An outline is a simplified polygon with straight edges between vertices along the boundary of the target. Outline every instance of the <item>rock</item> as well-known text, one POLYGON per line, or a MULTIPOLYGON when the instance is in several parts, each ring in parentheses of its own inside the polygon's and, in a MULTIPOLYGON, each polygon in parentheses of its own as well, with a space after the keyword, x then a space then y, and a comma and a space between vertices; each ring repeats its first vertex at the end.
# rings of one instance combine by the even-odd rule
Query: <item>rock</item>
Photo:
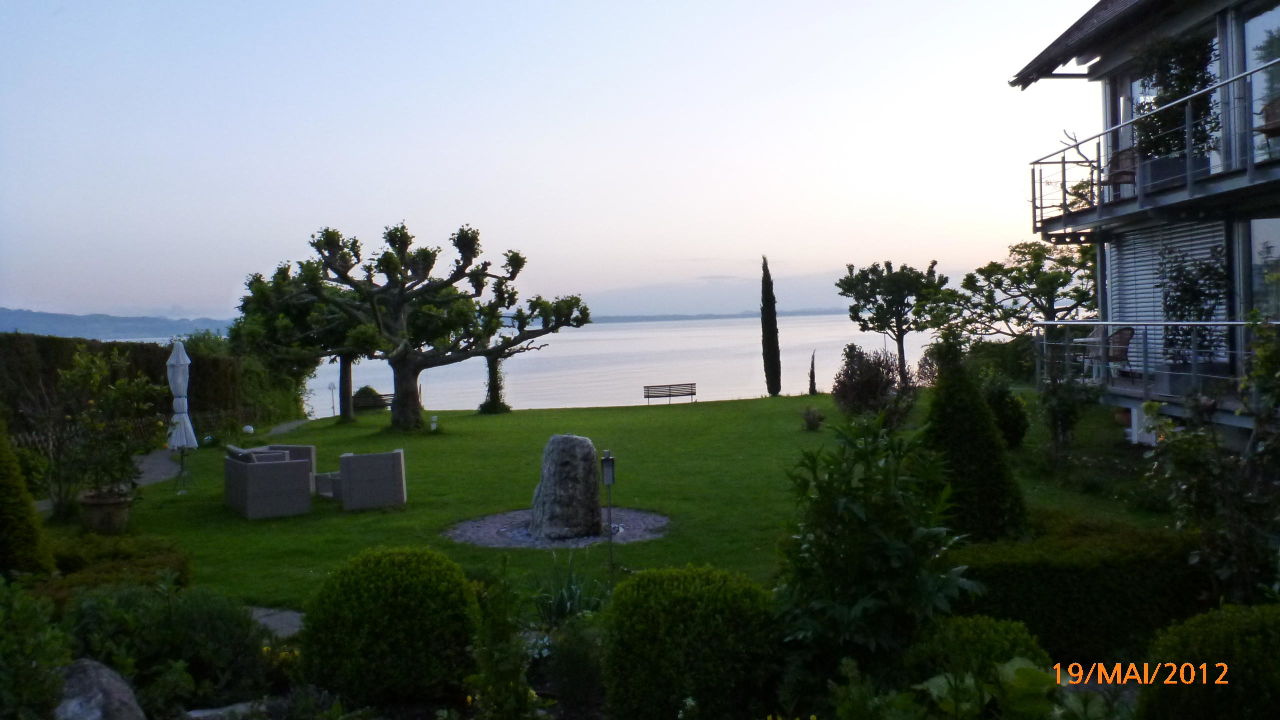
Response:
POLYGON ((110 668, 96 661, 88 659, 78 659, 64 669, 63 699, 54 712, 54 720, 145 720, 145 716, 138 704, 132 689, 122 676, 110 668))
POLYGON ((598 535, 602 533, 599 494, 599 469, 594 446, 589 438, 571 435, 554 435, 544 449, 540 483, 535 490, 529 530, 535 538, 555 540, 598 535))
POLYGON ((262 701, 247 701, 220 708, 190 710, 186 712, 186 720, 234 720, 251 717, 264 711, 265 705, 262 701))

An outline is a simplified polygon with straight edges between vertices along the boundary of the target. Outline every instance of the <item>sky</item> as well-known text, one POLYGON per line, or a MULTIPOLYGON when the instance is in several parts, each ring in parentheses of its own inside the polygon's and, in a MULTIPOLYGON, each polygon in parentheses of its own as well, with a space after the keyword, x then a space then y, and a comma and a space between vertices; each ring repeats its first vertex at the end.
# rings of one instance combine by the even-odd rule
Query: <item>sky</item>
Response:
MULTIPOLYGON (((767 254, 774 278, 830 278, 814 292, 840 307, 833 284, 847 266, 886 260, 923 267, 932 259, 953 276, 1003 256, 1008 245, 1030 239, 1028 162, 1057 149, 1064 128, 1085 136, 1100 130, 1100 89, 1082 80, 1045 80, 1022 92, 1007 80, 1091 6, 1091 0, 1048 3, 1019 0, 925 0, 908 4, 852 1, 502 2, 48 2, 5 0, 0 12, 0 306, 54 312, 233 317, 247 275, 308 257, 310 233, 332 226, 376 249, 386 226, 404 221, 420 242, 441 247, 463 223, 478 228, 487 254, 517 248, 530 261, 517 284, 523 295, 581 294, 597 314, 750 310, 750 297, 716 304, 714 288, 749 288, 767 254)), ((812 299, 778 296, 781 308, 813 307, 812 299)))

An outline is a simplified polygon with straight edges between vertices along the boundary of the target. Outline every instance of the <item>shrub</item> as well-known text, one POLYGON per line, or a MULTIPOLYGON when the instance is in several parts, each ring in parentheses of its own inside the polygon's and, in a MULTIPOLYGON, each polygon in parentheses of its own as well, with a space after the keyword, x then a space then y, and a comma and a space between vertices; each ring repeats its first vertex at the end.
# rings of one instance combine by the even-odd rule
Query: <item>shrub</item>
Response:
POLYGON ((1195 720, 1224 717, 1224 711, 1237 720, 1274 718, 1280 702, 1280 666, 1275 659, 1280 644, 1280 604, 1251 607, 1228 606, 1196 616, 1160 632, 1151 646, 1149 657, 1151 664, 1160 663, 1160 682, 1143 686, 1139 695, 1138 718, 1145 720, 1176 717, 1180 720, 1195 720), (1188 662, 1193 668, 1195 683, 1168 686, 1162 681, 1169 676, 1170 668, 1162 663, 1176 663, 1180 672, 1188 662), (1221 677, 1227 684, 1214 684, 1221 677))
POLYGON ((36 592, 54 601, 56 608, 63 608, 78 590, 114 585, 153 585, 163 581, 181 588, 190 584, 191 568, 189 556, 169 540, 146 536, 106 536, 86 534, 72 538, 59 539, 51 544, 54 560, 61 575, 47 579, 34 587, 36 592))
POLYGON ((30 595, 0 578, 0 720, 42 720, 49 717, 60 700, 63 681, 61 668, 71 662, 70 640, 60 627, 51 622, 51 610, 47 601, 30 595))
POLYGON ((983 398, 991 412, 1007 449, 1012 449, 1020 447, 1030 425, 1025 403, 1021 398, 1014 394, 1007 379, 1000 375, 988 371, 981 374, 981 390, 983 398))
POLYGON ((993 416, 961 360, 960 348, 953 338, 938 345, 939 375, 928 414, 925 442, 941 456, 952 491, 951 524, 956 531, 980 540, 989 540, 1016 535, 1024 529, 1026 511, 1021 489, 1014 480, 1005 456, 1005 448, 993 416))
POLYGON ((605 685, 611 717, 621 720, 667 720, 696 707, 696 717, 712 719, 763 716, 773 687, 777 635, 769 593, 743 577, 707 567, 640 571, 617 586, 606 612, 605 685))
POLYGON ((867 354, 854 343, 845 346, 843 363, 833 382, 832 395, 836 404, 842 412, 850 415, 868 412, 879 412, 888 408, 893 402, 899 388, 899 381, 897 363, 893 355, 883 349, 867 354))
POLYGON ((909 650, 906 661, 907 670, 913 679, 922 680, 943 673, 962 675, 967 673, 983 678, 994 671, 995 666, 1016 658, 1025 658, 1042 670, 1048 669, 1052 661, 1023 623, 1017 621, 1001 620, 979 615, 950 617, 940 620, 923 639, 909 650))
POLYGON ((1034 339, 1029 333, 1001 342, 979 339, 970 345, 968 355, 970 362, 980 369, 989 369, 1016 382, 1032 382, 1035 377, 1035 352, 1034 339))
POLYGON ((811 407, 807 407, 802 415, 802 426, 805 431, 814 432, 818 431, 825 420, 825 416, 815 408, 811 407))
POLYGON ((44 537, 42 525, 20 469, 17 458, 12 448, 4 421, 0 418, 0 576, 10 576, 14 573, 50 573, 54 567, 52 557, 44 537))
POLYGON ((157 586, 118 586, 81 592, 69 605, 63 622, 74 638, 77 656, 94 658, 121 673, 136 688, 140 705, 149 716, 165 716, 185 706, 221 706, 255 697, 265 689, 267 667, 261 651, 270 635, 243 606, 226 597, 201 588, 182 591, 168 584, 157 586))
POLYGON ((1139 650, 1156 629, 1205 609, 1210 582, 1205 569, 1188 563, 1188 555, 1197 545, 1193 535, 1160 530, 1142 530, 1104 523, 1072 521, 1061 515, 1038 514, 1039 536, 1032 539, 977 544, 957 549, 954 561, 968 566, 970 576, 984 585, 987 592, 962 604, 958 610, 1024 622, 1056 662, 1099 661, 1139 650))
POLYGON ((886 675, 898 667, 899 654, 914 640, 917 631, 969 586, 946 554, 956 539, 940 524, 942 483, 937 462, 917 441, 896 437, 877 420, 836 428, 837 443, 833 449, 805 453, 790 477, 799 507, 799 520, 783 546, 778 596, 787 638, 788 667, 782 704, 791 712, 826 695, 827 682, 835 676, 842 658, 854 657, 859 666, 886 675))
POLYGON ((501 575, 485 582, 476 582, 479 619, 473 651, 476 673, 467 678, 467 685, 474 699, 472 709, 479 720, 522 720, 536 717, 536 696, 528 684, 529 655, 517 615, 517 597, 506 577, 505 558, 501 575))
POLYGON ((365 385, 356 390, 353 394, 353 406, 362 409, 381 408, 386 407, 386 404, 377 390, 371 386, 365 385))
POLYGON ((358 704, 384 705, 425 700, 458 701, 464 680, 474 667, 467 649, 473 637, 477 607, 474 592, 458 565, 438 552, 417 548, 373 548, 358 554, 329 576, 307 607, 301 639, 303 669, 313 681, 358 704))
POLYGON ((549 653, 545 662, 547 682, 555 696, 558 706, 567 717, 593 718, 602 716, 600 710, 604 700, 603 669, 603 642, 596 618, 588 614, 574 617, 565 622, 551 634, 549 653))
POLYGON ((559 563, 553 553, 553 570, 540 584, 533 598, 539 621, 544 628, 555 628, 578 615, 597 611, 603 606, 608 594, 608 588, 600 581, 583 576, 576 571, 574 563, 575 556, 571 553, 564 564, 559 563))

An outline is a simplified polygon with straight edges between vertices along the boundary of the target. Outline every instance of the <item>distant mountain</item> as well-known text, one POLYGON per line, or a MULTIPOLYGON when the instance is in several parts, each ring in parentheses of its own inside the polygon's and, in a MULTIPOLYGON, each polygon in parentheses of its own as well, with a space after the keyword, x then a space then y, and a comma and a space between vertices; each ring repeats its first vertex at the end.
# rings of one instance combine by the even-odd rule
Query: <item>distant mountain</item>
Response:
POLYGON ((123 317, 101 314, 80 315, 40 312, 27 310, 0 308, 0 332, 19 332, 66 337, 75 337, 103 340, 114 340, 136 338, 162 338, 186 335, 203 329, 223 333, 232 321, 206 318, 186 319, 174 319, 158 317, 123 317))

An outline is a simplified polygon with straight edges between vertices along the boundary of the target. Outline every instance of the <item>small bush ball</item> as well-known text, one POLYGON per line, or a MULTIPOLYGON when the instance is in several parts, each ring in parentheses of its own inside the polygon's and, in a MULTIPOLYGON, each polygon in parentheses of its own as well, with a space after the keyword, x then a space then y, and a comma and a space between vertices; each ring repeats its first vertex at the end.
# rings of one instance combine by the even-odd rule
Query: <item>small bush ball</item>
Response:
POLYGON ((468 648, 474 633, 476 602, 474 592, 459 566, 438 552, 417 548, 375 548, 360 553, 328 577, 306 610, 301 640, 302 660, 306 676, 317 685, 336 692, 353 705, 391 706, 406 703, 433 702, 454 703, 462 696, 463 679, 473 670, 468 648))

